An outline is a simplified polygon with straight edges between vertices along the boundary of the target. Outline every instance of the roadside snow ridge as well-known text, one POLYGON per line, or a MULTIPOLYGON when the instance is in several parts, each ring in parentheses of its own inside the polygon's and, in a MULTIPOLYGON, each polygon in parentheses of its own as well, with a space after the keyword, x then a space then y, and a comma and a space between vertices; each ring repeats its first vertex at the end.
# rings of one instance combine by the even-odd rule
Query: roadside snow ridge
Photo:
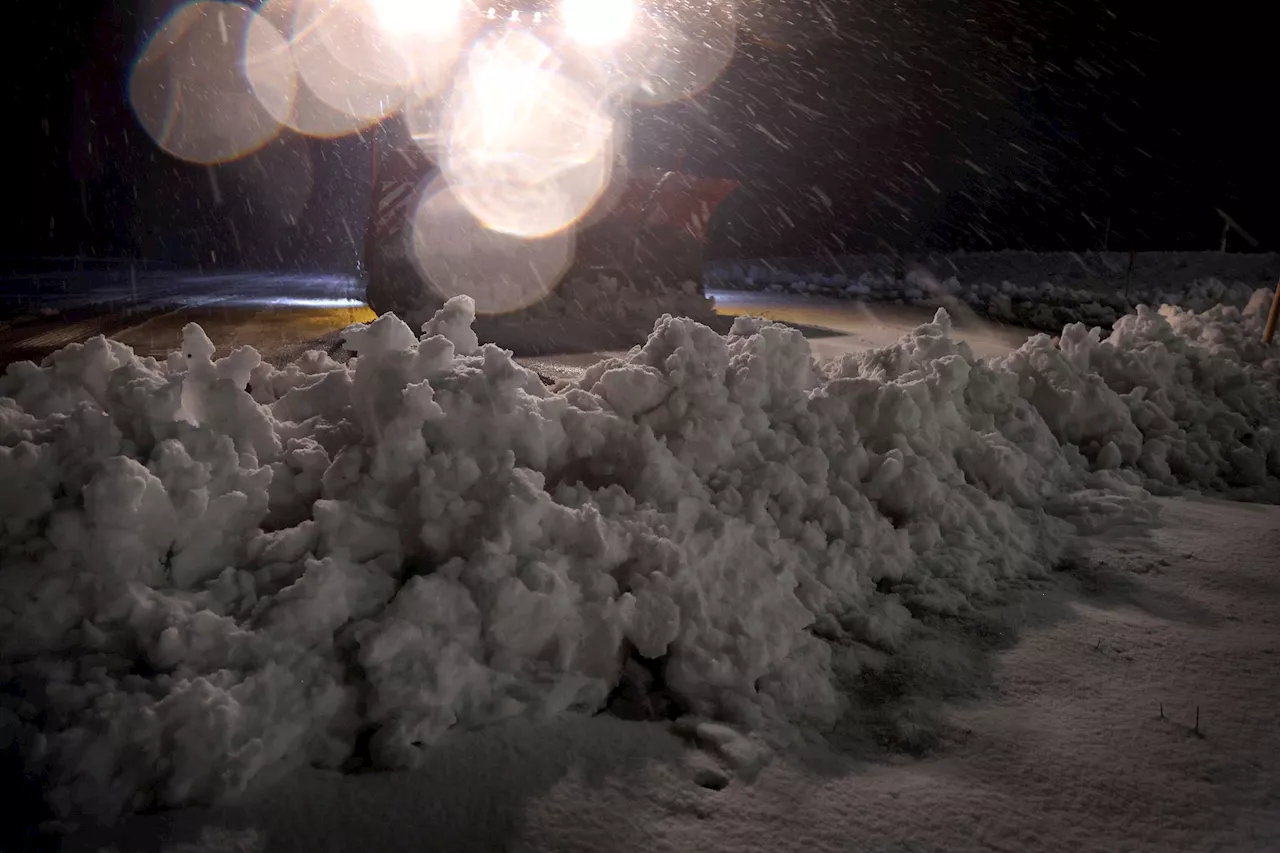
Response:
POLYGON ((109 816, 151 805, 205 801, 241 790, 260 773, 304 761, 339 767, 371 731, 370 756, 378 766, 413 765, 422 743, 508 717, 600 710, 631 658, 659 662, 667 690, 690 711, 749 726, 830 726, 847 701, 831 679, 832 641, 874 648, 868 668, 893 657, 929 613, 962 614, 1017 580, 1042 575, 1071 550, 1078 534, 1149 512, 1148 489, 1201 488, 1272 501, 1280 497, 1280 358, 1256 341, 1270 293, 1258 292, 1245 309, 1139 311, 1118 321, 1110 336, 1070 325, 1057 341, 1040 335, 1006 358, 983 362, 950 337, 945 311, 891 346, 819 366, 797 330, 742 317, 724 337, 690 319, 663 316, 644 345, 591 368, 572 386, 552 392, 502 350, 476 341, 470 299, 453 298, 419 335, 391 314, 346 331, 349 364, 315 351, 278 370, 244 347, 221 359, 199 326, 187 326, 181 350, 158 362, 101 337, 7 369, 0 389, 0 674, 0 736, 17 739, 59 813, 109 816))

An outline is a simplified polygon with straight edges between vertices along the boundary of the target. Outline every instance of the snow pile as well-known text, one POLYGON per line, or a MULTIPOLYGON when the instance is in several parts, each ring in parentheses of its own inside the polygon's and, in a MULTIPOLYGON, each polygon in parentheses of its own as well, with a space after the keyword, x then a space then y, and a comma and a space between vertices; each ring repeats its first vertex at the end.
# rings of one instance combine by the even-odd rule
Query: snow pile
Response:
POLYGON ((742 317, 724 337, 690 319, 662 318, 644 346, 590 368, 577 384, 553 393, 502 350, 476 342, 469 299, 450 300, 419 337, 392 315, 348 330, 349 364, 315 352, 278 371, 245 347, 220 360, 199 326, 186 327, 183 348, 161 363, 101 338, 10 368, 0 382, 0 655, 0 741, 17 742, 59 815, 111 815, 148 806, 206 800, 242 790, 253 778, 303 761, 339 767, 363 749, 378 767, 413 764, 423 743, 509 717, 598 710, 639 663, 683 709, 742 723, 830 726, 848 703, 832 679, 833 642, 869 673, 888 666, 932 614, 963 614, 995 597, 1003 585, 1047 572, 1086 530, 1143 512, 1140 481, 1277 486, 1277 359, 1250 342, 1258 310, 1131 317, 1106 342, 1080 328, 1036 339, 1004 361, 984 362, 949 337, 945 312, 892 346, 818 367, 798 331, 742 317))
POLYGON ((798 259, 726 262, 712 265, 707 274, 708 288, 767 290, 915 305, 946 305, 953 299, 986 317, 1057 333, 1065 324, 1078 322, 1109 327, 1141 305, 1177 305, 1187 310, 1204 311, 1220 304, 1243 308, 1257 288, 1273 286, 1280 275, 1280 258, 1267 254, 1182 253, 1066 253, 994 252, 920 256, 902 260, 886 255, 845 256, 822 262, 798 259))
POLYGON ((1055 351, 1042 335, 1008 357, 1004 364, 1023 378, 1025 393, 1043 414, 1051 410, 1037 399, 1067 403, 1070 397, 1097 400, 1096 416, 1057 424, 1046 414, 1058 438, 1079 446, 1099 465, 1110 468, 1134 466, 1143 474, 1149 488, 1185 485, 1258 500, 1280 501, 1280 351, 1260 341, 1273 292, 1257 291, 1243 310, 1220 305, 1201 314, 1166 305, 1158 313, 1142 305, 1136 314, 1121 318, 1104 341, 1100 331, 1077 324, 1064 329, 1055 351), (1088 386, 1063 393, 1077 381, 1074 377, 1088 377, 1088 386))

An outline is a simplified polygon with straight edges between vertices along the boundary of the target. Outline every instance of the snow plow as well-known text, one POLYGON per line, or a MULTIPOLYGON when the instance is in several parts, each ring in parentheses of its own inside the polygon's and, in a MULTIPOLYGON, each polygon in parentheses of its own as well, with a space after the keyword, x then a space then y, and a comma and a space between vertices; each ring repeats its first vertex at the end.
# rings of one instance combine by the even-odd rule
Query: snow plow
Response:
MULTIPOLYGON (((615 168, 610 189, 584 221, 574 226, 565 260, 528 281, 510 281, 509 265, 490 261, 487 282, 454 276, 447 257, 440 264, 422 256, 424 238, 415 232, 415 214, 424 192, 429 192, 437 167, 410 139, 393 137, 386 127, 375 147, 370 218, 364 249, 366 301, 376 313, 394 312, 415 328, 432 316, 448 297, 466 292, 478 301, 477 331, 483 339, 521 350, 552 351, 577 344, 598 348, 630 346, 651 329, 653 320, 665 313, 706 316, 713 309, 703 290, 703 250, 712 214, 737 185, 734 180, 697 177, 678 170, 615 168), (485 299, 494 290, 523 294, 533 291, 537 298, 485 299), (572 329, 566 324, 577 319, 593 327, 572 329)), ((519 264, 520 247, 491 234, 491 244, 480 248, 519 264)), ((445 226, 441 230, 466 231, 466 226, 445 226)), ((454 210, 456 218, 469 218, 466 211, 454 210)), ((477 263, 471 256, 458 263, 477 263)), ((435 247, 438 261, 444 247, 435 247)))
POLYGON ((672 16, 625 0, 564 0, 558 13, 509 9, 489 10, 442 94, 383 123, 374 134, 370 214, 363 255, 367 302, 376 313, 394 312, 416 329, 450 297, 466 293, 475 300, 479 336, 517 351, 628 347, 642 339, 663 312, 710 318, 713 309, 703 290, 703 248, 713 213, 737 185, 733 180, 692 176, 681 169, 633 168, 628 156, 630 109, 652 89, 665 60, 650 48, 671 42, 672 16), (603 20, 602 11, 630 17, 603 20))

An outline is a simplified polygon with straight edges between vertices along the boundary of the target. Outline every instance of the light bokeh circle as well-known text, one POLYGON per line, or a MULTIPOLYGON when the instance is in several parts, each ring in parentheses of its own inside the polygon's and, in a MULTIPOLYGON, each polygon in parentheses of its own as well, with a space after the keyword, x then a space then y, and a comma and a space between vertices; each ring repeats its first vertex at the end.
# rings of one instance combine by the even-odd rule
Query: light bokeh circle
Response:
MULTIPOLYGON (((184 6, 171 15, 148 42, 129 76, 129 101, 141 125, 158 147, 175 157, 195 163, 212 164, 234 160, 259 149, 279 133, 282 122, 261 102, 250 81, 250 74, 260 57, 271 57, 287 47, 281 37, 259 31, 249 50, 249 33, 256 14, 238 3, 203 0, 184 6)), ((276 109, 286 109, 296 94, 296 78, 285 69, 275 80, 269 98, 276 109)))

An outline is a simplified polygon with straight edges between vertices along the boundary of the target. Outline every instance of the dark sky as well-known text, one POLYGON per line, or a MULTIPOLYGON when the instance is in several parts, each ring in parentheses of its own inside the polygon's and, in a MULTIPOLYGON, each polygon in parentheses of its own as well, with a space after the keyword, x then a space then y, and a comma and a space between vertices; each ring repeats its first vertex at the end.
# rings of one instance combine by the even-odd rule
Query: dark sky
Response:
MULTIPOLYGON (((721 233, 749 245, 770 205, 783 207, 773 221, 796 224, 778 242, 801 247, 807 242, 865 247, 884 241, 895 247, 984 248, 1095 248, 1108 234, 1111 248, 1215 248, 1221 232, 1220 206, 1268 248, 1280 248, 1280 219, 1271 194, 1280 184, 1273 138, 1268 139, 1280 71, 1264 49, 1262 23, 1222 5, 1194 16, 1130 4, 1091 2, 949 2, 945 0, 826 0, 834 32, 779 27, 783 49, 748 43, 706 110, 707 124, 731 138, 729 162, 748 187, 735 201, 743 214, 721 233)), ((770 0, 769 18, 801 22, 816 4, 770 0)))
MULTIPOLYGON (((1267 249, 1280 249, 1280 215, 1272 197, 1280 186, 1272 125, 1280 73, 1267 48, 1263 16, 1243 3, 1208 6, 1194 16, 1156 5, 996 0, 744 0, 738 55, 715 86, 694 101, 638 115, 633 128, 637 159, 660 163, 684 148, 690 168, 743 181, 713 231, 713 251, 720 255, 805 254, 822 251, 1017 248, 1208 249, 1218 245, 1223 208, 1267 249)), ((35 49, 8 57, 10 172, 16 186, 1 255, 130 254, 183 262, 348 269, 353 266, 367 206, 367 148, 360 138, 326 142, 285 137, 250 159, 214 170, 179 163, 154 149, 124 102, 128 66, 163 6, 149 3, 48 0, 27 6, 23 40, 35 49)))

